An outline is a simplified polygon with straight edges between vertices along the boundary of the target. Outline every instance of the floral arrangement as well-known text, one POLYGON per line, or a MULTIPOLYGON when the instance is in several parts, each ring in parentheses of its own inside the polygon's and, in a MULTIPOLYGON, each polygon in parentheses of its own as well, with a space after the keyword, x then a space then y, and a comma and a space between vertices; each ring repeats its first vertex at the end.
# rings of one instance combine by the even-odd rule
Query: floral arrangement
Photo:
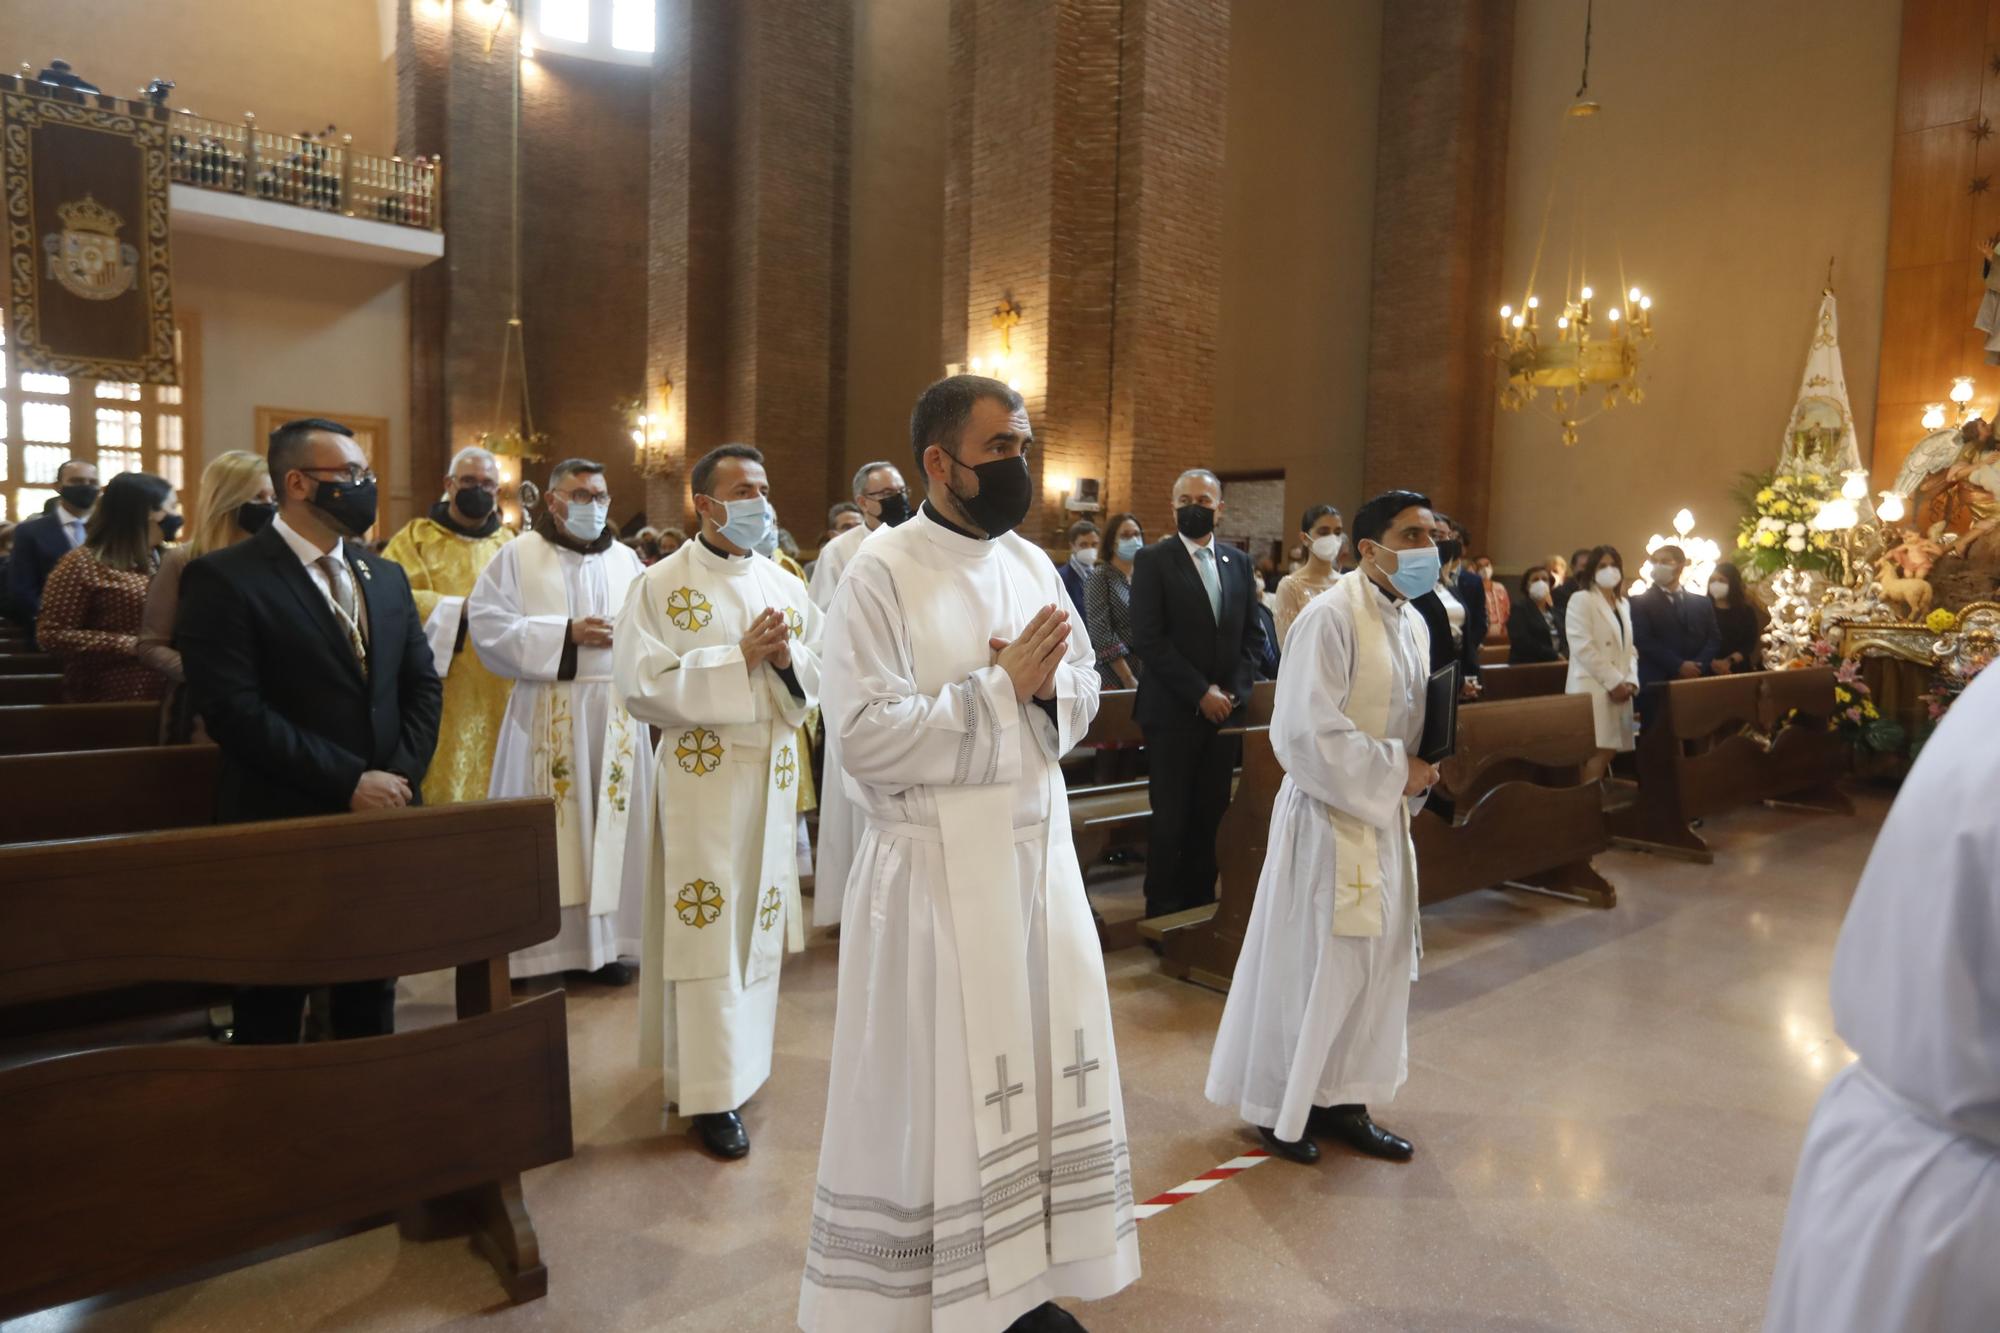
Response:
POLYGON ((1943 634, 1954 630, 1958 623, 1958 618, 1954 612, 1947 608, 1939 607, 1930 611, 1924 621, 1925 627, 1936 633, 1943 634))
POLYGON ((1788 567, 1831 575, 1839 569, 1839 558, 1829 534, 1813 531, 1811 524, 1821 507, 1836 494, 1831 471, 1796 471, 1747 474, 1737 494, 1745 510, 1736 539, 1738 562, 1745 576, 1757 581, 1788 567))
POLYGON ((1828 723, 1828 730, 1838 732, 1858 751, 1901 752, 1909 739, 1904 727, 1895 721, 1882 717, 1868 684, 1861 678, 1861 663, 1854 659, 1837 660, 1832 643, 1824 638, 1811 642, 1809 666, 1835 666, 1835 709, 1828 723))

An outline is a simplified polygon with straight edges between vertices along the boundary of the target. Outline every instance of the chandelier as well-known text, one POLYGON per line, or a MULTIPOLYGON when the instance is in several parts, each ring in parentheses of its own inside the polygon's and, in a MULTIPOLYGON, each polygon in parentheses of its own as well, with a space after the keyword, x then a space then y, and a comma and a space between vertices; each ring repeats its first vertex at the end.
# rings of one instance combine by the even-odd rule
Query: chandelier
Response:
POLYGON ((1587 6, 1582 80, 1572 103, 1566 110, 1534 259, 1520 308, 1503 304, 1494 354, 1506 373, 1498 401, 1503 410, 1518 411, 1539 403, 1560 425, 1565 446, 1577 444, 1579 426, 1624 401, 1637 405, 1645 399, 1640 380, 1642 356, 1651 339, 1653 297, 1626 281, 1621 257, 1617 263, 1620 290, 1605 297, 1589 285, 1585 193, 1591 181, 1570 176, 1597 156, 1585 131, 1602 109, 1587 93, 1592 14, 1587 6), (1560 198, 1567 205, 1572 244, 1566 263, 1561 302, 1551 328, 1545 327, 1541 298, 1535 292, 1550 222, 1560 198))

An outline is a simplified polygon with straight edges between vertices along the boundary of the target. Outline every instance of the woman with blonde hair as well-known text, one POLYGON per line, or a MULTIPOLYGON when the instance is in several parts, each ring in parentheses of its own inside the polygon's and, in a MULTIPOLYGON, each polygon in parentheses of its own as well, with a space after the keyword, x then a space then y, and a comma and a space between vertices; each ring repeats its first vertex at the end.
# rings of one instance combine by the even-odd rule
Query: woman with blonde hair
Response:
POLYGON ((187 707, 181 655, 172 642, 182 576, 189 562, 250 537, 270 523, 277 513, 275 492, 264 457, 251 451, 235 450, 218 455, 203 471, 200 490, 202 510, 189 543, 167 549, 148 589, 135 651, 137 658, 170 682, 163 706, 162 737, 168 744, 196 740, 200 725, 187 707))

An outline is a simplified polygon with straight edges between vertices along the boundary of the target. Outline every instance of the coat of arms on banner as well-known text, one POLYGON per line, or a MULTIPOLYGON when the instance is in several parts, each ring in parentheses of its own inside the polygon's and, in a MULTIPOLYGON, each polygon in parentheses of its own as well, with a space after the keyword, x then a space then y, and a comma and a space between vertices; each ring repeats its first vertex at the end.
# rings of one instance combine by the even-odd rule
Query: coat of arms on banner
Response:
POLYGON ((100 205, 87 192, 81 200, 64 203, 56 208, 64 229, 43 237, 48 259, 47 274, 73 295, 90 300, 110 300, 132 288, 138 273, 138 249, 118 240, 125 221, 115 212, 100 205))

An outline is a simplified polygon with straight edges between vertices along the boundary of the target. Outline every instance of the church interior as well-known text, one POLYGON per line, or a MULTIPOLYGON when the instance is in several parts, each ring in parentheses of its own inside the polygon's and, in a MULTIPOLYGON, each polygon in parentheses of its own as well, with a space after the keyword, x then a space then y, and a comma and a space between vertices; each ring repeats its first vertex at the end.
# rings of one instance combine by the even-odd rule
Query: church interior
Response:
POLYGON ((877 0, 0 0, 0 250, 0 1127, 0 1330, 1335 1330, 1996 1329, 2000 1230, 2000 907, 1990 806, 1936 798, 1941 785, 1991 792, 2000 603, 1999 2, 1978 0, 877 0), (968 668, 929 644, 988 611, 916 603, 980 543, 1020 565, 968 668), (1040 1126, 1043 1246, 1016 1263, 991 1165, 1022 1118, 1040 1126), (386 748, 323 787, 310 649, 386 748), (1240 1021, 1291 1052, 1285 1106, 1231 1090, 1225 1035, 1240 1021), (1009 892, 973 902, 954 832, 987 789, 1027 793, 976 840, 1009 892), (1383 794, 1324 793, 1297 748, 1394 756, 1383 794), (875 1044, 908 999, 912 1074, 964 1057, 901 1110, 875 1044), (1885 1118, 1866 1191, 1831 1136, 1864 1095, 1885 1118), (1874 884, 1957 929, 1863 927, 1874 884), (936 1194, 857 1186, 870 1136, 936 1194), (344 1028, 343 995, 386 978, 381 1026, 344 1028), (712 1105, 693 1071, 712 1041, 734 1065, 712 1105), (1286 940, 1317 937, 1294 991, 1274 983, 1286 940), (1046 589, 1060 635, 1014 607, 1022 579, 1046 589), (278 991, 295 996, 276 1043, 249 1032, 278 991), (946 744, 935 776, 874 751, 946 744), (261 601, 257 547, 301 600, 261 601), (1330 1072, 1373 1044, 1388 1081, 1330 1072), (1397 582, 1435 540, 1435 591, 1397 582), (954 446, 993 414, 990 460, 954 446), (972 1239, 947 1240, 962 1174, 972 1239), (1934 1030, 1934 1061, 1882 1050, 1934 1030), (1071 1162, 1062 1133, 1112 1134, 1071 1162))

